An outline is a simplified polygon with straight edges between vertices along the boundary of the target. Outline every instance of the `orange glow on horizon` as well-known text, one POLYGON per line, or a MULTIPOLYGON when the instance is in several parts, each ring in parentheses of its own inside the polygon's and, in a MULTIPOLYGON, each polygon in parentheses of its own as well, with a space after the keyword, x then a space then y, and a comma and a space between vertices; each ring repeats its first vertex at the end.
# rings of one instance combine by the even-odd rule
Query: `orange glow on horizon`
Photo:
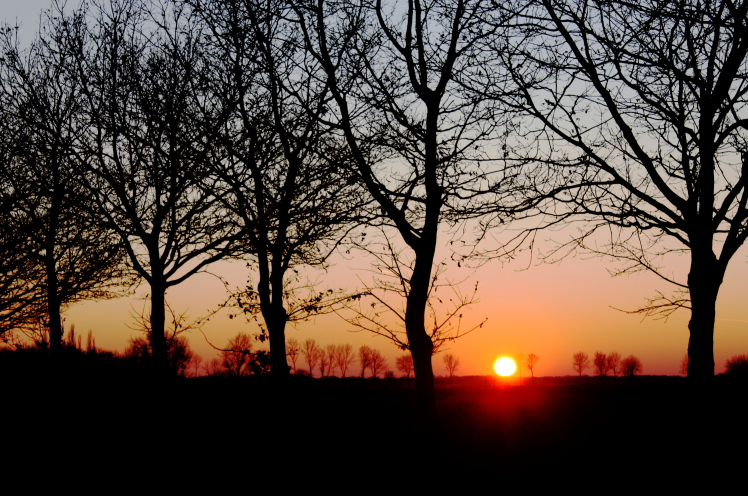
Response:
POLYGON ((495 361, 494 365, 494 369, 497 374, 504 377, 512 376, 516 371, 517 367, 516 363, 512 358, 502 357, 495 361))

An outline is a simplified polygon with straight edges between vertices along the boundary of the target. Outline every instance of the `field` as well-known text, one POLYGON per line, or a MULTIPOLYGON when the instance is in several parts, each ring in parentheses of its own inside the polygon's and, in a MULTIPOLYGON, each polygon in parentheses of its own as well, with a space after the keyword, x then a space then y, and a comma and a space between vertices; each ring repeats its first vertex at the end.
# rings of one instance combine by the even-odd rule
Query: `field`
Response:
POLYGON ((422 468, 441 478, 467 474, 501 473, 510 479, 534 473, 614 470, 639 475, 650 472, 665 475, 689 465, 703 471, 707 464, 745 466, 747 385, 718 378, 709 390, 692 389, 681 379, 643 378, 634 384, 502 386, 474 379, 473 384, 438 388, 439 431, 424 440, 420 434, 413 391, 400 381, 314 380, 299 377, 280 390, 262 376, 244 379, 202 378, 154 383, 144 378, 103 383, 95 380, 19 383, 6 388, 7 407, 5 440, 15 439, 18 451, 31 458, 39 447, 63 459, 71 446, 86 446, 87 464, 108 460, 104 470, 142 465, 149 458, 182 471, 197 464, 205 473, 229 473, 247 466, 262 474, 263 468, 279 462, 290 473, 324 473, 332 469, 347 474, 383 474, 384 478, 401 471, 422 468))

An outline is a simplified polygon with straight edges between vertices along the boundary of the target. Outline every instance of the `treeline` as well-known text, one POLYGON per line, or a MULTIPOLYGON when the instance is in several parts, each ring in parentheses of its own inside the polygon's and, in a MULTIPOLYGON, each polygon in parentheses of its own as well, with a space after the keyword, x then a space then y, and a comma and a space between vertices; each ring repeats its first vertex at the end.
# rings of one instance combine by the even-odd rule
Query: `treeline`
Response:
POLYGON ((667 315, 682 307, 691 311, 688 375, 705 380, 714 375, 713 341, 716 299, 728 264, 748 236, 748 168, 746 111, 748 2, 525 0, 487 3, 476 0, 395 2, 256 0, 118 1, 105 4, 85 2, 75 9, 56 4, 42 16, 37 37, 23 45, 14 27, 5 25, 0 36, 0 253, 0 334, 43 328, 50 351, 59 351, 63 343, 61 313, 76 301, 116 297, 140 280, 150 285, 150 343, 154 363, 167 370, 166 292, 220 259, 247 259, 259 279, 233 296, 242 310, 261 319, 269 341, 271 373, 288 375, 285 325, 336 304, 357 302, 366 327, 393 340, 411 353, 423 412, 433 412, 433 353, 461 330, 431 316, 439 265, 435 257, 445 229, 463 233, 466 252, 454 254, 459 264, 468 256, 511 259, 519 249, 534 248, 538 229, 580 220, 580 233, 554 250, 551 259, 579 250, 624 261, 620 274, 646 270, 656 273, 675 291, 657 293, 639 311, 646 315, 667 315), (387 277, 358 295, 293 290, 296 267, 324 267, 330 254, 342 244, 374 254, 387 277), (679 280, 663 269, 662 257, 675 252, 691 257, 688 278, 679 280), (404 331, 383 329, 378 308, 367 311, 364 299, 372 299, 401 321, 404 331), (384 230, 388 239, 368 243, 362 226, 384 230), (514 221, 531 218, 528 230, 504 230, 514 221), (387 294, 402 297, 405 305, 387 305, 387 294), (479 243, 505 233, 496 247, 479 243))

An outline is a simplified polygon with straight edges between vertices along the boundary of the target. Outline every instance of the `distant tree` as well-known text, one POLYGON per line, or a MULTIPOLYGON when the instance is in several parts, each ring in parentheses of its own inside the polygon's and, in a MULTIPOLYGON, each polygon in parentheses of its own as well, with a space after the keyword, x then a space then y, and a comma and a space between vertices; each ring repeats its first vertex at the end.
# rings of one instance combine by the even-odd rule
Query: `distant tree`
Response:
POLYGON ((337 349, 338 349, 337 345, 330 344, 325 347, 325 354, 326 360, 328 364, 328 375, 335 375, 335 370, 338 366, 336 357, 337 355, 337 349))
POLYGON ((193 377, 199 377, 200 373, 201 365, 203 364, 204 360, 202 356, 194 353, 189 365, 193 370, 193 377))
MULTIPOLYGON (((189 323, 186 313, 179 314, 175 312, 169 304, 165 301, 165 307, 171 317, 168 326, 166 326, 164 335, 167 354, 167 370, 182 376, 185 376, 193 356, 188 340, 183 334, 190 330, 199 326, 199 324, 189 323)), ((145 308, 139 313, 130 313, 135 320, 132 325, 128 325, 131 329, 145 333, 145 337, 131 338, 129 347, 125 352, 125 356, 149 362, 158 361, 154 351, 153 334, 150 327, 152 320, 145 308)))
POLYGON ((607 357, 608 365, 609 369, 607 370, 612 371, 614 376, 617 376, 619 372, 619 368, 621 360, 621 355, 617 352, 610 352, 607 357))
POLYGON ((240 332, 234 337, 230 339, 226 348, 220 352, 221 355, 223 368, 227 375, 236 377, 250 375, 250 365, 253 359, 252 354, 253 343, 251 337, 244 333, 240 332))
POLYGON ((320 377, 325 379, 326 375, 330 375, 330 369, 332 365, 330 358, 326 350, 320 347, 318 353, 318 357, 320 377))
POLYGON ((214 357, 206 364, 205 369, 206 375, 211 376, 219 376, 224 374, 224 369, 222 364, 222 360, 216 357, 214 357))
POLYGON ((287 351, 287 355, 290 359, 292 364, 292 368, 295 375, 297 372, 297 361, 301 350, 299 342, 296 338, 290 338, 288 342, 286 349, 287 351))
POLYGON ((687 353, 686 353, 681 361, 679 371, 680 375, 687 376, 688 374, 688 370, 689 358, 687 353))
POLYGON ((539 357, 537 355, 530 353, 527 358, 526 364, 531 373, 532 378, 534 383, 534 368, 538 361, 539 361, 539 357))
POLYGON ((744 355, 736 355, 732 357, 727 360, 725 365, 726 369, 726 374, 733 376, 748 377, 748 355, 742 354, 744 355))
POLYGON ((585 370, 590 367, 589 357, 586 353, 582 352, 578 352, 573 355, 573 367, 575 371, 579 374, 579 381, 581 386, 582 380, 582 375, 585 370))
POLYGON ((345 379, 347 371, 354 359, 353 349, 350 344, 346 344, 342 345, 337 345, 336 350, 335 360, 338 368, 340 369, 342 378, 345 379))
POLYGON ((633 380, 633 376, 642 374, 643 368, 641 360, 631 354, 629 357, 625 358, 621 361, 621 374, 629 379, 629 383, 633 380))
POLYGON ((388 370, 388 366, 387 361, 384 355, 378 350, 372 348, 370 355, 370 363, 369 365, 372 373, 372 377, 377 378, 379 373, 388 370))
POLYGON ((359 363, 361 366, 361 378, 364 378, 366 369, 371 367, 371 357, 374 350, 366 345, 362 345, 358 351, 359 363))
POLYGON ((405 375, 407 379, 408 387, 410 386, 410 377, 413 372, 414 367, 412 355, 408 354, 404 354, 396 359, 396 366, 398 370, 405 375))
POLYGON ((602 385, 606 376, 609 370, 609 365, 608 360, 606 354, 598 351, 594 354, 593 365, 595 371, 601 380, 602 385))
POLYGON ((443 360, 445 367, 446 367, 450 382, 450 387, 452 384, 453 377, 459 368, 460 366, 460 360, 456 357, 450 353, 443 355, 443 360))
POLYGON ((305 340, 301 348, 301 352, 307 362, 309 369, 309 376, 313 378, 313 371, 319 361, 324 354, 324 352, 314 339, 310 338, 305 340))

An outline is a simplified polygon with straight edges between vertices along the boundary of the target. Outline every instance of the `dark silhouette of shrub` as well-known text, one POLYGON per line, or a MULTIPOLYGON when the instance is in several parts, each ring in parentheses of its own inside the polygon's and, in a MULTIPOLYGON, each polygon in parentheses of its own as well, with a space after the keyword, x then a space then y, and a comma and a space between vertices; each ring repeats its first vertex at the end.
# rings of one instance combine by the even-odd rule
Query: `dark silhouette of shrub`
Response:
POLYGON ((744 354, 742 355, 736 355, 732 357, 727 360, 725 365, 726 369, 726 374, 732 376, 744 377, 748 378, 748 355, 744 354))

